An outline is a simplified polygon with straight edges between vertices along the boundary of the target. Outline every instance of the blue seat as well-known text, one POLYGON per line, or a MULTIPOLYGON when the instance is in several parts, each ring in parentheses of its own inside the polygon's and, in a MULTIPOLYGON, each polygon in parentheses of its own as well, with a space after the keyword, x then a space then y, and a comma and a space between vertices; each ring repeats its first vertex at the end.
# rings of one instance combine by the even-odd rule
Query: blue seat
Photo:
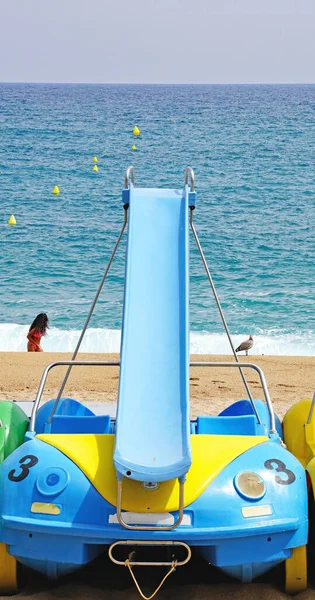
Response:
POLYGON ((45 433, 58 433, 62 434, 81 433, 86 433, 103 434, 110 433, 111 424, 109 415, 96 416, 92 411, 79 402, 71 398, 61 398, 56 411, 52 418, 51 422, 48 422, 56 400, 53 399, 43 404, 38 411, 36 417, 35 428, 36 434, 45 433))
MULTIPOLYGON (((268 435, 271 426, 270 423, 270 417, 268 407, 264 401, 257 399, 253 400, 256 410, 259 416, 261 421, 261 426, 256 422, 256 435, 268 435)), ((245 400, 240 400, 234 403, 221 412, 219 416, 227 416, 254 415, 254 410, 251 402, 247 399, 245 400)), ((281 422, 276 414, 275 419, 276 429, 280 437, 283 438, 283 434, 281 422)))
POLYGON ((231 435, 264 435, 264 428, 257 423, 257 419, 255 415, 243 415, 239 416, 201 416, 197 418, 196 434, 208 434, 231 435))
MULTIPOLYGON (((67 433, 72 433, 85 434, 83 433, 103 434, 110 433, 110 415, 94 416, 89 415, 87 416, 59 415, 54 415, 52 419, 51 426, 49 424, 49 432, 62 434, 67 433)), ((45 430, 48 432, 46 423, 45 430)))

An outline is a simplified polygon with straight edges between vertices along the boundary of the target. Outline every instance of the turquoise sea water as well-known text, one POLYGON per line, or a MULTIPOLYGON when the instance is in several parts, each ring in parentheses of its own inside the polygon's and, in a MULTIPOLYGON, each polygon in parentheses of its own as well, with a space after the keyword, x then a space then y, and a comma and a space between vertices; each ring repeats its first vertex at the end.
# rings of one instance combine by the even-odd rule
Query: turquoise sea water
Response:
MULTIPOLYGON (((185 166, 194 167, 198 196, 195 223, 235 343, 253 333, 257 353, 284 354, 315 354, 315 301, 315 171, 315 86, 236 86, 157 86, 0 84, 0 350, 25 350, 25 330, 38 312, 45 311, 50 316, 51 328, 43 344, 46 350, 73 350, 124 218, 121 197, 126 166, 134 164, 138 186, 182 187, 185 166), (134 123, 141 129, 141 137, 135 140, 132 134, 134 123), (12 212, 18 223, 10 228, 7 221, 12 212), (99 172, 93 172, 93 155, 98 157, 99 172), (55 184, 61 189, 58 197, 51 193, 55 184), (133 143, 137 144, 137 151, 130 150, 133 143)), ((194 352, 230 352, 198 253, 191 237, 191 345, 194 352)), ((124 273, 125 240, 120 248, 91 322, 84 349, 89 351, 118 350, 121 323, 124 273)))

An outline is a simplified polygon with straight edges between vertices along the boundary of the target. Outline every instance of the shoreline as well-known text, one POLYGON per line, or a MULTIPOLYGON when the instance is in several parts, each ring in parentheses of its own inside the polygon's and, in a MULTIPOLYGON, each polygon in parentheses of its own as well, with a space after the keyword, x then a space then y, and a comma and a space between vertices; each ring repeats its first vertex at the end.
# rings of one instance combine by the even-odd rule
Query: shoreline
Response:
MULTIPOLYGON (((265 376, 270 396, 276 413, 282 418, 288 408, 303 398, 312 398, 314 390, 315 357, 269 356, 253 355, 248 357, 239 355, 240 363, 249 362, 261 368, 265 376)), ((190 367, 190 389, 191 415, 204 414, 217 414, 235 400, 248 397, 238 370, 219 367, 190 367)), ((0 400, 34 400, 44 368, 52 362, 71 359, 71 353, 54 353, 0 352, 0 400)), ((72 369, 66 386, 64 396, 70 396, 82 401, 102 401, 113 402, 117 400, 119 375, 119 367, 78 367, 72 369)), ((67 367, 57 367, 49 373, 43 395, 43 402, 57 395, 67 367)), ((264 399, 257 372, 245 368, 244 372, 253 397, 264 399)), ((211 355, 191 355, 191 361, 206 362, 234 362, 233 356, 211 355)), ((82 354, 78 355, 77 359, 92 361, 119 361, 119 354, 82 354)))

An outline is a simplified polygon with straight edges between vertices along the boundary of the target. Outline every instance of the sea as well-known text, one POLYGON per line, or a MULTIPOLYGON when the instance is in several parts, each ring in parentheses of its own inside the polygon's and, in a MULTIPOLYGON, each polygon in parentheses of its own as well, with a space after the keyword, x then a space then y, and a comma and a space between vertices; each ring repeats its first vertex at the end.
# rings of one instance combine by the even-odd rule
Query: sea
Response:
MULTIPOLYGON (((49 315, 50 327, 42 344, 45 351, 73 351, 123 223, 122 191, 126 167, 134 165, 137 186, 180 188, 184 185, 184 170, 187 165, 194 169, 197 198, 194 222, 235 347, 252 333, 255 354, 276 355, 315 355, 315 85, 94 85, 24 84, 0 84, 0 351, 26 351, 26 333, 35 316, 42 311, 49 315), (16 220, 16 226, 8 226, 7 222, 12 213, 16 220), (142 131, 136 139, 133 134, 134 124, 142 131), (61 194, 53 195, 53 186, 58 186, 61 194)), ((232 354, 194 238, 190 235, 190 344, 192 353, 232 354)), ((86 352, 119 352, 122 319, 126 238, 124 234, 81 347, 86 352)))

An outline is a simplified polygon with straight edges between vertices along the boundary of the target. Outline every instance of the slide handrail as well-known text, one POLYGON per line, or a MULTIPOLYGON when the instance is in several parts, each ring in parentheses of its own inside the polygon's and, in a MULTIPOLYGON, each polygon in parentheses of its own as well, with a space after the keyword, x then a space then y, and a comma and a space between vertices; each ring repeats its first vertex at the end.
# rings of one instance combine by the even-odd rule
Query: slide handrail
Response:
POLYGON ((134 185, 135 183, 135 171, 133 166, 131 165, 126 169, 125 178, 124 188, 128 190, 130 182, 134 185))
POLYGON ((185 170, 185 185, 189 185, 189 178, 190 180, 190 191, 193 192, 194 192, 195 182, 195 177, 193 169, 191 167, 187 167, 185 170))

